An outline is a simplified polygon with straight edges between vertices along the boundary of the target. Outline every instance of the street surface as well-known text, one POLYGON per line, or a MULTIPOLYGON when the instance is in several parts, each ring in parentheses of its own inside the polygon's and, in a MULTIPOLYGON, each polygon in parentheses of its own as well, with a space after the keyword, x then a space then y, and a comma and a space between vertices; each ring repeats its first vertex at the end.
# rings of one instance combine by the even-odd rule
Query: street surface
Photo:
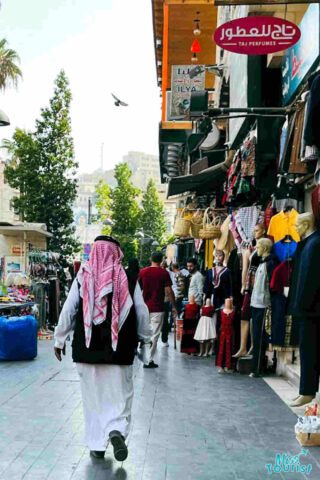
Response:
POLYGON ((263 380, 237 375, 219 375, 211 359, 200 359, 175 352, 172 347, 159 349, 160 368, 156 370, 144 370, 140 362, 135 365, 135 399, 133 413, 133 425, 129 440, 129 458, 122 465, 113 459, 112 451, 108 449, 104 460, 92 460, 84 442, 84 430, 80 391, 78 377, 70 356, 70 343, 67 344, 67 356, 60 365, 53 356, 53 341, 40 341, 38 358, 30 362, 0 362, 0 480, 110 480, 214 480, 307 479, 320 480, 320 449, 311 447, 307 456, 300 456, 301 463, 313 465, 310 474, 273 473, 269 475, 265 465, 274 464, 276 453, 300 454, 301 448, 295 438, 294 429, 296 418, 292 412, 263 380))

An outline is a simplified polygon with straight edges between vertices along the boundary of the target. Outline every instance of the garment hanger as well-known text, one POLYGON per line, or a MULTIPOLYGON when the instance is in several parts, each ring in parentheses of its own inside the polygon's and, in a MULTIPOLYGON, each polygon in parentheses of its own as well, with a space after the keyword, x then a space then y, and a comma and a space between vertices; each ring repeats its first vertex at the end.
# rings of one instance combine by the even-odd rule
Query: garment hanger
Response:
POLYGON ((287 243, 295 241, 294 240, 291 235, 287 234, 284 238, 280 240, 282 244, 283 243, 287 243))

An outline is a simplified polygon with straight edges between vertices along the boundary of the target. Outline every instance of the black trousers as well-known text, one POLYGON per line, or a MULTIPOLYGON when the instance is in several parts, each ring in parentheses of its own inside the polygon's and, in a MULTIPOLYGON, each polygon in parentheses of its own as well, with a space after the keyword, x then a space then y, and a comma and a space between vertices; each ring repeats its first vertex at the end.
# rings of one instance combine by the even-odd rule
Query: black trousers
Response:
POLYGON ((300 378, 300 395, 315 395, 319 388, 320 360, 320 318, 308 317, 299 317, 299 336, 300 358, 301 371, 300 378))
POLYGON ((163 343, 167 343, 168 341, 168 336, 170 328, 169 325, 169 317, 171 304, 170 302, 166 302, 164 305, 164 319, 161 334, 161 339, 163 343))
POLYGON ((252 317, 252 326, 251 324, 252 332, 253 344, 252 353, 251 372, 257 374, 261 373, 260 372, 262 355, 264 354, 266 346, 265 320, 266 308, 259 308, 251 307, 252 317))

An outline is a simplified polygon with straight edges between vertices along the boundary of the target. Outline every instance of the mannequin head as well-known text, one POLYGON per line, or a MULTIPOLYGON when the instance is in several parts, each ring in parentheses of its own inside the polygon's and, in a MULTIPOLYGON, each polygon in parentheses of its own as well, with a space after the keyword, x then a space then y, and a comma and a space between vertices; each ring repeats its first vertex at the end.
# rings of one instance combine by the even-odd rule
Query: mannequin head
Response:
POLYGON ((270 239, 266 238, 262 238, 257 241, 257 253, 260 257, 264 258, 268 256, 269 255, 273 244, 272 243, 270 239))
POLYGON ((262 223, 260 223, 256 225, 254 229, 254 237, 256 240, 260 240, 258 239, 263 238, 266 232, 266 228, 264 224, 262 223))
POLYGON ((206 307, 211 307, 211 301, 209 297, 207 300, 206 298, 206 307))
POLYGON ((195 298, 194 295, 190 295, 189 299, 189 303, 192 304, 196 303, 195 302, 195 298))
POLYGON ((300 237, 303 238, 315 231, 315 218, 313 214, 308 212, 298 215, 296 221, 296 230, 300 237))
POLYGON ((225 309, 227 310, 231 310, 233 309, 232 300, 231 298, 227 298, 226 300, 225 298, 225 309))
POLYGON ((222 266, 225 258, 225 255, 223 251, 221 250, 216 250, 215 253, 215 262, 217 266, 222 266))

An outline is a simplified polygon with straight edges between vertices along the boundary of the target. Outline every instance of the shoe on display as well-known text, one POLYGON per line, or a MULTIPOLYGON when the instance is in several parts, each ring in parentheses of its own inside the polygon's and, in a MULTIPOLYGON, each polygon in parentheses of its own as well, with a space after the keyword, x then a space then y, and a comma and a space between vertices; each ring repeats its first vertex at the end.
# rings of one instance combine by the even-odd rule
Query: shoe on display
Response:
POLYGON ((149 364, 145 364, 143 368, 158 368, 158 364, 155 364, 152 360, 149 364))
POLYGON ((126 459, 128 455, 128 449, 125 443, 125 439, 124 438, 121 434, 120 432, 115 430, 115 431, 110 432, 109 437, 113 447, 114 452, 114 456, 116 460, 121 462, 125 460, 127 460, 126 459))
POLYGON ((103 459, 105 454, 105 451, 96 451, 92 450, 91 452, 90 450, 90 455, 95 458, 99 459, 103 459))

